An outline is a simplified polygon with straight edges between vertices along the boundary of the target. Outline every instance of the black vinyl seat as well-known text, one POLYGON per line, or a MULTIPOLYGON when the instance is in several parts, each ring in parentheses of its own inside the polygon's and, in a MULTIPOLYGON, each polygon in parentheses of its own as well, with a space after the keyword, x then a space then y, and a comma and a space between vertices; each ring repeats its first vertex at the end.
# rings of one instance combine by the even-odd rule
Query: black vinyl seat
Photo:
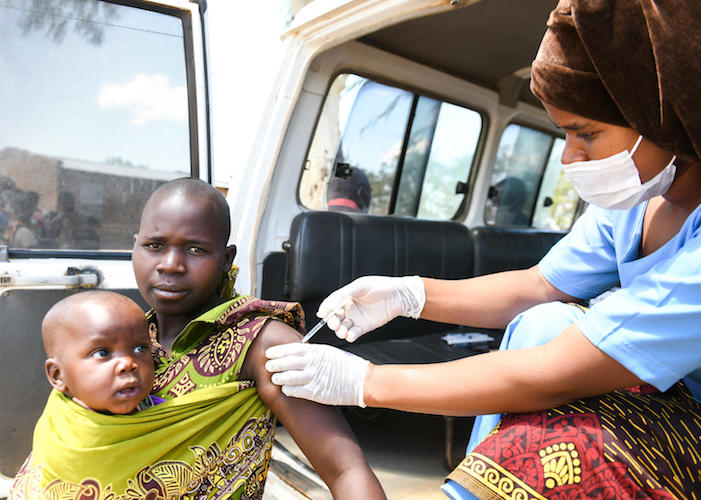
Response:
MULTIPOLYGON (((469 230, 465 225, 452 221, 431 221, 391 216, 378 216, 345 212, 331 212, 316 211, 298 214, 293 220, 284 253, 274 252, 266 257, 263 267, 263 298, 300 302, 304 310, 309 329, 317 322, 316 312, 322 300, 332 292, 358 277, 368 275, 400 276, 411 275, 447 279, 460 279, 535 265, 565 233, 501 227, 480 227, 469 230)), ((503 331, 471 328, 423 320, 398 318, 351 344, 341 341, 326 327, 313 338, 311 342, 337 345, 377 364, 427 363, 451 361, 497 348, 503 331), (448 345, 442 338, 447 332, 486 332, 495 340, 468 345, 448 345)), ((446 462, 452 467, 452 435, 453 417, 446 417, 446 462)))
MULTIPOLYGON (((455 222, 435 221, 334 212, 306 212, 296 216, 292 223, 287 253, 287 268, 284 298, 302 303, 309 327, 316 319, 315 313, 321 301, 330 293, 358 277, 368 275, 402 276, 413 275, 449 279, 467 278, 473 275, 473 245, 469 230, 463 225, 455 222)), ((396 338, 406 338, 458 328, 454 326, 422 320, 399 318, 369 335, 361 337, 359 343, 396 338)), ((327 329, 314 337, 317 342, 339 344, 338 340, 327 329)))

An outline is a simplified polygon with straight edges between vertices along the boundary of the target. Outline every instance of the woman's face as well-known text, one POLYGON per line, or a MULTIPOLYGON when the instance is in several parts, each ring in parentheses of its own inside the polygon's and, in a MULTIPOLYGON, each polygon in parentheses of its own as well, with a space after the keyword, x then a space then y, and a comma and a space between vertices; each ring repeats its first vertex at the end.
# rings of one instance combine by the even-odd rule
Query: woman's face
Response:
MULTIPOLYGON (((598 160, 611 156, 626 150, 631 151, 639 135, 634 129, 597 121, 564 111, 544 103, 545 108, 554 123, 566 132, 566 141, 561 160, 563 164, 581 161, 598 160)), ((639 172, 640 179, 643 184, 651 179, 668 165, 673 155, 659 148, 644 138, 633 155, 634 162, 639 172)))

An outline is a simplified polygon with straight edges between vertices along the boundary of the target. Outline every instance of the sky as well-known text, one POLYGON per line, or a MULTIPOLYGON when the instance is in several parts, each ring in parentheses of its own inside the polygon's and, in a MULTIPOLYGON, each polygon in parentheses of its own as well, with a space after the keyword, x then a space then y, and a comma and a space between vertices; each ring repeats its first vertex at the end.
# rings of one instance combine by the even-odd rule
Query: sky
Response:
POLYGON ((273 89, 284 62, 284 48, 280 36, 286 31, 290 18, 289 0, 272 0, 243 2, 239 0, 209 0, 207 17, 212 113, 212 151, 215 177, 219 183, 228 184, 228 172, 233 168, 245 168, 255 150, 255 138, 265 114, 265 110, 273 97, 273 89))
MULTIPOLYGON (((102 32, 102 43, 94 44, 76 30, 76 21, 87 16, 73 9, 70 2, 47 1, 42 8, 41 2, 27 0, 0 0, 0 148, 13 147, 39 154, 97 162, 118 158, 130 164, 187 174, 190 161, 186 82, 182 24, 178 18, 123 6, 114 6, 111 12, 99 11, 89 24, 102 32), (49 33, 50 19, 67 22, 64 36, 58 41, 49 33), (21 26, 29 17, 42 23, 37 29, 26 31, 21 26)), ((215 163, 222 166, 217 173, 225 183, 227 158, 240 154, 252 144, 260 111, 267 101, 281 55, 280 35, 285 29, 290 17, 288 0, 240 3, 227 0, 210 0, 208 11, 211 101, 213 112, 212 140, 220 146, 214 150, 215 163)))
POLYGON ((0 0, 0 144, 0 148, 15 147, 41 154, 103 163, 109 158, 120 158, 126 162, 161 170, 189 172, 189 142, 187 122, 187 103, 182 28, 179 19, 118 5, 108 16, 101 11, 89 24, 102 32, 102 44, 91 43, 73 28, 82 14, 67 8, 50 16, 38 11, 35 3, 24 0, 0 0), (64 36, 59 41, 47 33, 47 20, 51 18, 68 22, 64 36), (44 23, 37 30, 24 31, 19 25, 30 16, 44 23))

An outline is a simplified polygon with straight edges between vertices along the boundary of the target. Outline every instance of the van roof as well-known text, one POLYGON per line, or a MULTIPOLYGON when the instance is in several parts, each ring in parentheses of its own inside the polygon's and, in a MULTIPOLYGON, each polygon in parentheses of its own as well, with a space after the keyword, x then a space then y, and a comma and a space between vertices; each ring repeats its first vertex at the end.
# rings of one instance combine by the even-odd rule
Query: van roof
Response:
POLYGON ((446 0, 437 4, 435 0, 426 0, 424 5, 398 11, 393 18, 368 16, 363 19, 354 13, 361 11, 361 4, 367 4, 362 0, 315 0, 299 11, 283 38, 293 33, 323 31, 328 23, 343 23, 351 28, 339 32, 355 32, 361 42, 414 61, 498 92, 502 103, 513 107, 520 101, 539 106, 538 102, 529 89, 530 66, 546 28, 546 21, 550 12, 556 6, 557 0, 446 0))

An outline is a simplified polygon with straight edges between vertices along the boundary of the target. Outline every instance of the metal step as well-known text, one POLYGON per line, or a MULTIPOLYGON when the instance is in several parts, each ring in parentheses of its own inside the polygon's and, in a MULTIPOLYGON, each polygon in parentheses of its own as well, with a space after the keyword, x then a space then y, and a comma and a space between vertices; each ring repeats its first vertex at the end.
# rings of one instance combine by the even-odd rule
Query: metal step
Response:
POLYGON ((300 500, 315 499, 324 500, 333 498, 330 492, 317 473, 288 450, 281 443, 276 440, 273 446, 271 459, 263 496, 263 500, 300 500))

